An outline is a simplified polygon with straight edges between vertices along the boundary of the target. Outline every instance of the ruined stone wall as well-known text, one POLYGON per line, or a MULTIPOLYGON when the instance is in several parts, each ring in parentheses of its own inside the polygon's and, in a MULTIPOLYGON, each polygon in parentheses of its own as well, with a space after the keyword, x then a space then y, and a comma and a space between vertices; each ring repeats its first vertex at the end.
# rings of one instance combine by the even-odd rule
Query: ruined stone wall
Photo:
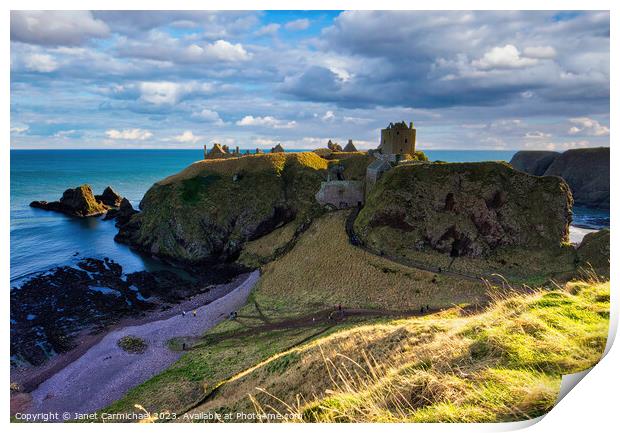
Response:
POLYGON ((364 202, 364 182, 360 181, 333 180, 333 181, 322 182, 320 190, 317 193, 315 197, 318 202, 322 205, 330 205, 336 208, 341 209, 355 207, 364 202))

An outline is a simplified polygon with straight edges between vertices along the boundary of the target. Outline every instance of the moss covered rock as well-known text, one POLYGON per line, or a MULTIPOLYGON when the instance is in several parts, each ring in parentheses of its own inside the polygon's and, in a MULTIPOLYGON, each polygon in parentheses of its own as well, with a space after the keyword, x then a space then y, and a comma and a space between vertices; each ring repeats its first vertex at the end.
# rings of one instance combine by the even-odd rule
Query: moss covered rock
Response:
POLYGON ((235 260, 245 242, 258 238, 291 221, 302 222, 319 210, 313 197, 325 176, 328 162, 314 153, 277 153, 216 160, 208 160, 196 162, 178 174, 162 180, 151 187, 140 204, 142 212, 133 216, 129 222, 121 227, 116 239, 158 256, 184 262, 219 262, 235 260))
POLYGON ((366 204, 354 223, 355 232, 370 248, 392 255, 405 255, 409 252, 429 251, 452 257, 488 258, 501 249, 503 253, 512 248, 519 248, 525 251, 560 250, 566 245, 572 213, 572 197, 567 184, 558 177, 536 177, 512 169, 508 164, 496 162, 478 163, 424 164, 399 166, 387 172, 368 195, 366 204))
POLYGON ((61 212, 71 216, 82 217, 96 216, 104 214, 110 207, 97 200, 93 194, 91 187, 85 184, 75 188, 65 190, 60 200, 52 202, 40 201, 35 201, 29 204, 31 207, 40 208, 46 210, 61 212))
POLYGON ((584 237, 577 250, 578 264, 585 272, 592 271, 599 276, 609 277, 610 273, 610 229, 604 229, 595 232, 589 233, 584 237))

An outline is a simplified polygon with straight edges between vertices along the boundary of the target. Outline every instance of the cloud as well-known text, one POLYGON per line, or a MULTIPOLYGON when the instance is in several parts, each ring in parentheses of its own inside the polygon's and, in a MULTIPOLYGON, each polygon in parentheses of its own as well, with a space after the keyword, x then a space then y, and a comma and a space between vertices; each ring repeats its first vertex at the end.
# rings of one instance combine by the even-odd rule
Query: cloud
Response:
POLYGON ((543 139, 550 138, 552 135, 550 133, 546 133, 541 131, 530 131, 525 134, 525 138, 532 139, 543 139))
POLYGON ((550 59, 555 58, 557 54, 555 49, 550 46, 533 46, 524 48, 523 53, 526 57, 534 59, 550 59))
POLYGON ((37 53, 28 55, 24 58, 24 64, 27 69, 31 71, 44 73, 53 72, 58 68, 58 64, 52 56, 45 54, 35 54, 37 53))
POLYGON ((334 112, 330 110, 329 110, 325 112, 326 113, 322 116, 322 120, 326 122, 331 121, 333 121, 335 118, 334 112))
POLYGON ((207 109, 206 108, 200 111, 192 113, 193 118, 202 120, 211 123, 218 125, 224 125, 225 123, 221 118, 218 112, 213 110, 207 109))
POLYGON ((286 23, 284 27, 288 30, 291 31, 298 31, 307 29, 310 25, 310 21, 307 19, 295 19, 297 20, 290 21, 286 23))
POLYGON ((132 129, 125 129, 121 130, 111 129, 107 130, 105 133, 108 138, 115 140, 145 140, 150 138, 154 135, 150 131, 138 128, 134 128, 132 129))
POLYGON ((578 118, 573 118, 568 121, 574 125, 569 130, 569 134, 575 135, 606 136, 610 133, 609 127, 602 125, 596 120, 586 117, 580 117, 578 118))
POLYGON ((295 127, 296 123, 295 121, 283 121, 271 116, 257 117, 247 115, 240 120, 236 122, 236 125, 241 126, 266 126, 271 127, 277 129, 286 129, 295 127))
POLYGON ((188 58, 205 61, 210 60, 233 62, 243 61, 248 60, 251 56, 244 48, 241 44, 233 44, 224 40, 218 40, 213 43, 201 46, 194 44, 187 48, 188 58))
POLYGON ((212 62, 238 63, 250 60, 253 56, 239 43, 232 43, 223 39, 219 39, 213 42, 195 41, 178 38, 160 30, 152 30, 143 38, 137 40, 125 38, 119 39, 117 49, 120 56, 139 59, 145 59, 184 64, 200 64, 212 62))
POLYGON ((25 126, 18 126, 12 127, 10 128, 10 132, 11 134, 15 134, 17 135, 22 134, 28 131, 29 130, 29 126, 27 125, 23 125, 25 126))
POLYGON ((184 143, 195 143, 203 138, 199 136, 195 136, 192 132, 193 131, 184 131, 182 134, 172 137, 172 140, 184 143))
POLYGON ((32 44, 49 46, 68 45, 79 45, 92 38, 102 38, 109 35, 109 27, 102 21, 94 18, 90 12, 86 11, 11 11, 11 40, 32 44))
POLYGON ((261 28, 256 31, 256 36, 258 36, 273 35, 277 33, 281 26, 277 23, 271 23, 261 27, 261 28))
POLYGON ((473 62, 474 66, 480 69, 512 69, 528 67, 536 64, 538 61, 534 59, 522 57, 518 49, 513 45, 508 44, 502 47, 493 47, 490 51, 486 52, 482 58, 473 62))
MULTIPOLYGON (((138 84, 139 95, 139 100, 151 104, 158 106, 163 105, 175 105, 187 96, 192 94, 197 95, 201 95, 210 94, 214 89, 213 85, 209 83, 200 83, 196 82, 182 83, 178 83, 166 81, 161 81, 157 82, 142 82, 138 84)), ((131 91, 131 86, 127 90, 131 91)))

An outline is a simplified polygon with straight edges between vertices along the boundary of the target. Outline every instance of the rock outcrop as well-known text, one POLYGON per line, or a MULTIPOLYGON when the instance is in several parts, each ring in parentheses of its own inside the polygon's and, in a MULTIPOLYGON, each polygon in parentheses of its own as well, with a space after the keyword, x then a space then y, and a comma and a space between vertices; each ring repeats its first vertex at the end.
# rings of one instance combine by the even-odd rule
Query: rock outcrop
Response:
POLYGON ((596 275, 610 277, 610 229, 603 229, 598 231, 590 233, 585 236, 577 249, 578 265, 584 272, 594 271, 596 275))
POLYGON ((71 216, 80 217, 85 217, 102 215, 108 211, 109 207, 103 203, 98 201, 93 194, 91 187, 86 184, 75 188, 66 190, 59 201, 50 202, 42 201, 34 201, 30 203, 31 207, 60 212, 71 216))
POLYGON ((138 211, 134 209, 130 202, 126 198, 122 198, 118 208, 111 209, 105 214, 104 220, 116 219, 115 226, 119 227, 128 223, 131 218, 134 214, 138 213, 138 211))
POLYGON ((101 195, 95 195, 95 199, 100 202, 109 207, 115 208, 120 206, 123 197, 121 196, 109 186, 107 186, 101 195))
POLYGON ((186 263, 202 263, 225 262, 236 258, 245 242, 262 236, 293 219, 302 223, 314 212, 321 210, 314 197, 325 177, 328 161, 313 153, 280 153, 279 152, 234 159, 204 160, 193 164, 178 174, 158 182, 149 189, 140 204, 141 212, 131 217, 129 221, 120 227, 116 240, 130 245, 135 248, 163 258, 186 263))
POLYGON ((538 176, 543 176, 550 165, 560 153, 552 151, 518 151, 513 157, 509 163, 516 169, 527 173, 538 176))
POLYGON ((478 163, 428 164, 399 166, 385 173, 368 196, 366 204, 354 223, 355 232, 365 244, 376 250, 397 255, 407 250, 437 252, 454 257, 486 258, 499 249, 518 248, 535 250, 559 248, 568 240, 568 230, 572 214, 572 197, 567 184, 558 177, 535 177, 513 169, 508 164, 493 162, 478 163))
POLYGON ((571 189, 576 204, 585 206, 608 209, 610 200, 610 152, 608 147, 573 149, 563 153, 524 151, 516 152, 510 163, 516 168, 530 174, 550 176, 560 176, 567 182, 571 189))

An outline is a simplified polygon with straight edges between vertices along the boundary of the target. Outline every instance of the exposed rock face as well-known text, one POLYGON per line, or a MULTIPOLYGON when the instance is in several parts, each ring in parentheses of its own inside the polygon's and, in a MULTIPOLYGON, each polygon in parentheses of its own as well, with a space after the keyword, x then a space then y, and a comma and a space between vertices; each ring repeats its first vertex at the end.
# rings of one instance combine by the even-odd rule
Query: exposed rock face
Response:
POLYGON ((571 189, 576 204, 600 208, 609 208, 610 186, 610 153, 608 147, 590 148, 568 150, 563 153, 525 151, 517 152, 510 162, 516 168, 530 174, 550 176, 560 176, 567 182, 571 189))
POLYGON ((328 162, 317 155, 310 153, 275 153, 249 156, 237 159, 205 160, 193 164, 180 173, 153 185, 145 195, 140 205, 141 212, 131 217, 128 223, 121 227, 115 239, 157 256, 187 263, 208 263, 234 260, 245 242, 263 236, 278 227, 295 219, 301 222, 321 207, 315 202, 314 196, 325 176, 328 162))
POLYGON ((134 209, 130 202, 126 198, 122 198, 122 199, 118 208, 110 209, 103 220, 116 219, 115 225, 118 227, 128 223, 130 219, 134 214, 138 213, 138 211, 134 209))
POLYGON ((109 207, 119 207, 123 198, 109 186, 107 186, 101 195, 95 195, 95 199, 100 202, 109 207))
POLYGON ((82 217, 96 216, 103 214, 108 210, 108 206, 96 200, 90 186, 86 184, 73 189, 67 189, 59 201, 52 202, 40 201, 34 201, 29 205, 32 207, 61 212, 71 216, 82 217))
POLYGON ((554 160, 561 153, 550 151, 518 151, 513 157, 509 163, 516 169, 527 173, 538 176, 543 176, 548 168, 554 160))
POLYGON ((566 180, 570 187, 576 204, 602 208, 609 208, 610 198, 610 149, 605 147, 586 149, 575 149, 566 151, 556 158, 546 171, 544 175, 559 176, 566 180))
POLYGON ((601 276, 609 277, 610 273, 610 229, 604 229, 596 232, 590 233, 584 237, 577 250, 578 262, 578 266, 586 271, 593 270, 597 274, 601 276))
POLYGON ((513 169, 505 163, 486 162, 482 163, 429 164, 399 166, 385 173, 368 196, 366 204, 356 219, 354 226, 357 235, 369 246, 378 250, 396 254, 400 250, 433 251, 456 257, 487 257, 500 248, 550 249, 559 247, 568 240, 568 229, 572 215, 572 197, 567 184, 558 177, 535 177, 513 169))

